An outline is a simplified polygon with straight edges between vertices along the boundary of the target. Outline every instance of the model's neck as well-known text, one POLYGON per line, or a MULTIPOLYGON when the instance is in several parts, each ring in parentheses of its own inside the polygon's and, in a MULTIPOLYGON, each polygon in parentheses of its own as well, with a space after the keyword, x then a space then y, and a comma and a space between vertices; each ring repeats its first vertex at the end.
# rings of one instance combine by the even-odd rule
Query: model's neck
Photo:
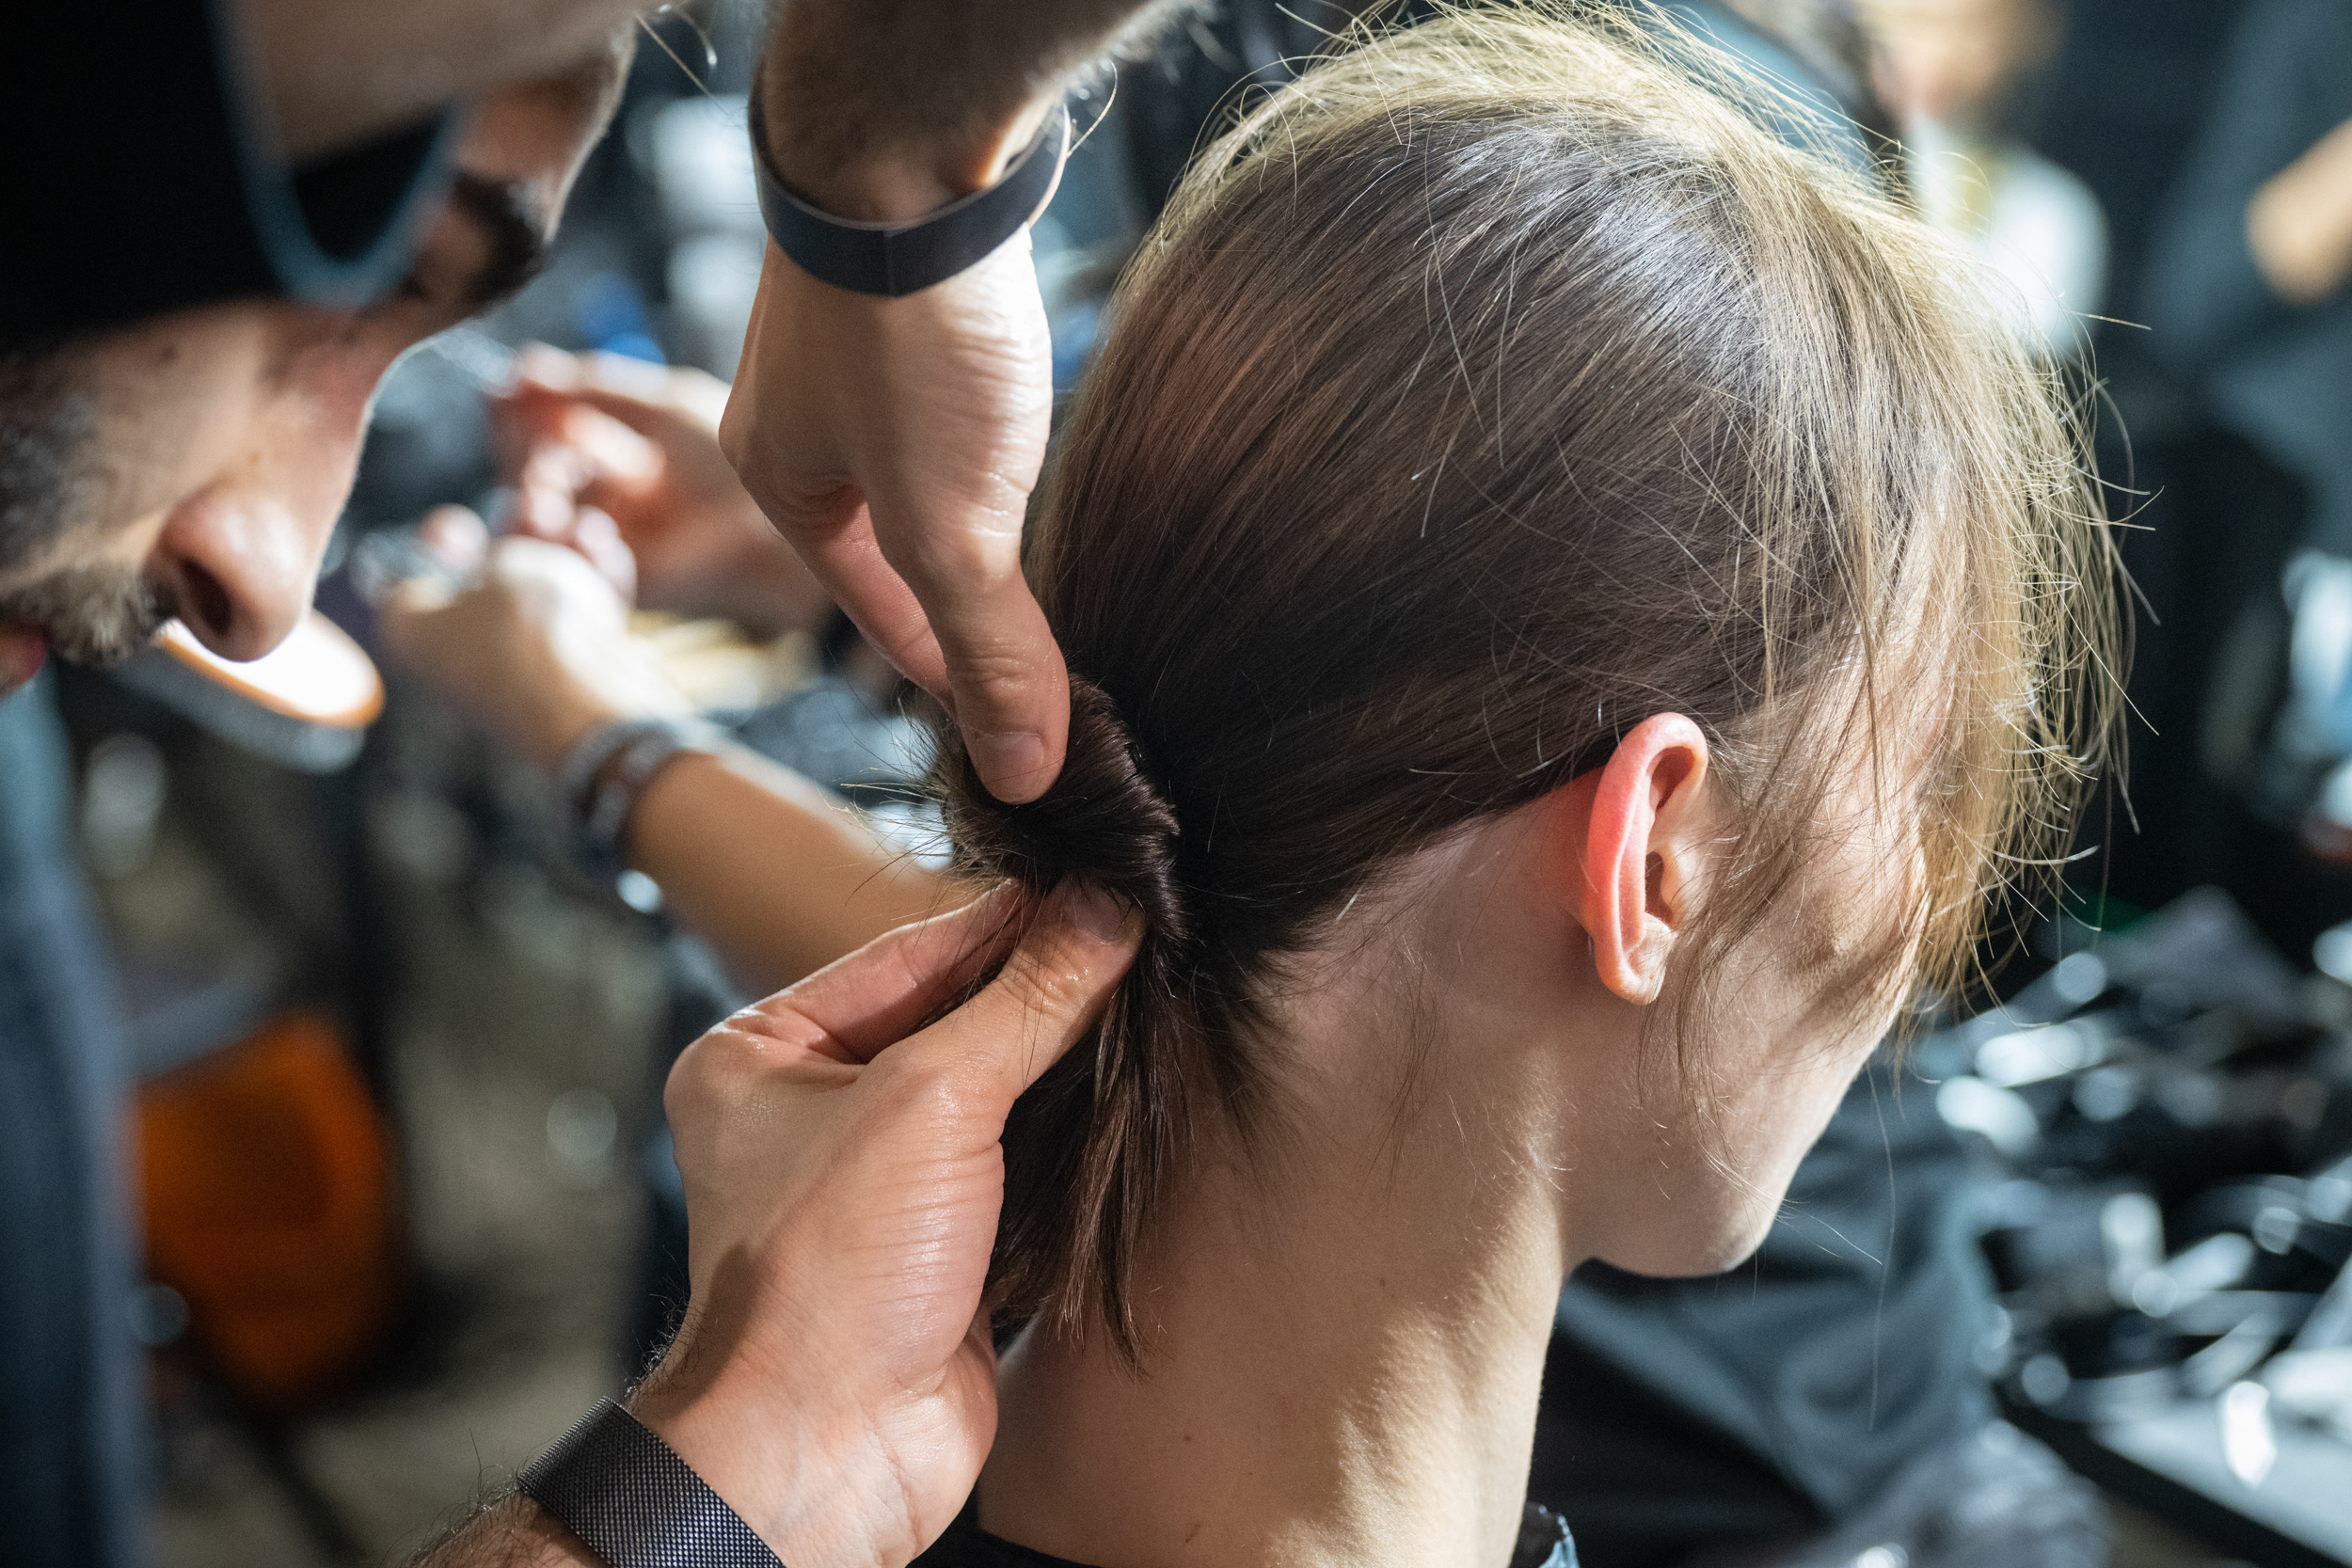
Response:
POLYGON ((1281 1157, 1202 1172, 1186 1184, 1139 1271, 1136 1294, 1149 1343, 1139 1376, 1122 1367, 1095 1334, 1080 1344, 1033 1332, 1005 1360, 999 1435, 978 1492, 983 1528, 1046 1553, 1108 1568, 1191 1564, 1410 1564, 1417 1568, 1502 1568, 1518 1531, 1543 1361, 1566 1255, 1561 1171, 1542 1130, 1504 1098, 1470 1104, 1440 1091, 1413 1129, 1397 1125, 1395 1085, 1338 1089, 1318 1107, 1313 1136, 1268 1132, 1281 1157))

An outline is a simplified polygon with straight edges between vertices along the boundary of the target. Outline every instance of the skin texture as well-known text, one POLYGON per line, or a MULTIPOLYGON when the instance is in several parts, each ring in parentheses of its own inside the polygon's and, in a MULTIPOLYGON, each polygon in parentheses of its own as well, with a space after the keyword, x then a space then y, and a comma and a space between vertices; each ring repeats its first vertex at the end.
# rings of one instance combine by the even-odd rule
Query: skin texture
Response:
POLYGON ((238 0, 230 8, 252 62, 266 110, 284 156, 297 165, 418 123, 453 99, 471 98, 511 83, 554 74, 589 54, 630 18, 652 8, 634 0, 506 0, 492 6, 466 0, 408 0, 389 6, 364 0, 238 0))
POLYGON ((593 508, 610 517, 635 562, 642 608, 729 619, 764 633, 821 630, 832 610, 831 599, 751 499, 717 445, 717 430, 729 390, 723 382, 692 368, 654 366, 624 356, 566 354, 537 345, 520 355, 516 385, 493 405, 509 481, 517 494, 510 529, 549 539, 567 536, 578 508, 593 508))
MULTIPOLYGON (((558 78, 506 89, 484 103, 459 157, 460 168, 536 221, 519 235, 497 230, 458 202, 434 223, 404 289, 362 309, 329 311, 259 300, 175 314, 96 341, 82 367, 103 392, 97 449, 106 468, 88 514, 31 559, 0 568, 0 683, 36 669, 52 630, 9 610, 64 573, 111 574, 126 595, 145 589, 173 607, 205 644, 230 659, 254 659, 280 641, 309 607, 327 537, 348 494, 372 397, 386 368, 411 344, 479 309, 514 276, 501 261, 520 242, 549 233, 580 161, 610 115, 626 50, 608 50, 558 78)), ((73 646, 72 628, 55 628, 62 647, 73 646)))
MULTIPOLYGON (((1540 1374, 1559 1278, 1587 1257, 1654 1275, 1716 1272, 1754 1249, 1795 1168, 1893 1009, 1823 1032, 1800 974, 1817 947, 1876 934, 1840 922, 1901 906, 1904 801, 1875 801, 1867 767, 1838 802, 1833 854, 1794 894, 1790 915, 1728 959, 1736 1006, 1706 1039, 1675 1039, 1670 1016, 1683 936, 1721 859, 1731 821, 1697 725, 1667 713, 1635 725, 1602 768, 1419 859, 1388 896, 1362 902, 1309 960, 1278 1010, 1282 1108, 1269 1160, 1220 1148, 1177 1207, 1146 1260, 1152 1341, 1139 1380, 1091 1345, 1030 1337, 1002 1376, 1004 1427, 981 1482, 984 1525, 1019 1542, 1084 1562, 1483 1562, 1500 1559, 1517 1528, 1540 1374)), ((782 878, 756 847, 795 841, 820 818, 791 777, 702 758, 667 772, 643 801, 633 851, 691 926, 739 962, 774 961, 779 927, 820 933, 875 885, 841 892, 804 870, 782 878)), ((507 628, 494 655, 426 619, 411 630, 448 685, 497 705, 548 662, 516 640, 565 638, 506 596, 474 601, 507 628)), ((902 1427, 912 1447, 977 1460, 976 1383, 902 1427), (946 1410, 952 1443, 922 1424, 946 1410)), ((619 603, 611 583, 578 556, 551 607, 591 619, 619 603)), ((935 1523, 946 1485, 897 1494, 871 1515, 935 1523)), ((739 1277, 697 1261, 698 1297, 739 1277)))
POLYGON ((898 932, 710 1032, 679 1060, 664 1096, 692 1212, 692 1303, 674 1348, 633 1405, 791 1563, 902 1562, 946 1528, 993 1437, 997 1388, 980 1292, 1002 1191, 1001 1127, 1013 1100, 1086 1029, 1132 956, 1141 927, 1103 894, 1068 890, 1054 900, 986 991, 936 1025, 914 1026, 1000 945, 1015 900, 1001 896, 898 932), (792 1431, 758 1414, 780 1401, 796 1413, 792 1431), (809 1433, 848 1434, 845 1441, 809 1442, 809 1433))
MULTIPOLYGON (((1740 1001, 1705 1039, 1675 1039, 1669 1016, 1684 934, 1722 856, 1732 816, 1711 777, 1706 739, 1689 719, 1666 713, 1633 727, 1602 768, 1418 859, 1389 896, 1361 903, 1308 961, 1277 1011, 1282 1110, 1265 1159, 1216 1145, 1148 1253, 1142 1290, 1154 1307, 1141 1379, 1092 1345, 1029 1337, 1002 1374, 1003 1427, 981 1481, 983 1525, 1025 1544, 1085 1562, 1478 1562, 1500 1560, 1516 1529, 1557 1281, 1587 1257, 1653 1275, 1717 1272, 1754 1249, 1791 1174, 1893 1010, 1820 1030, 1800 974, 1818 946, 1874 935, 1840 923, 1901 905, 1902 801, 1880 809, 1860 782, 1839 800, 1832 856, 1795 892, 1791 915, 1730 957, 1729 989, 1740 1001)), ((636 853, 696 928, 731 955, 751 951, 821 898, 803 878, 788 902, 748 845, 791 837, 805 808, 789 784, 707 762, 673 770, 645 799, 636 853)), ((976 1459, 977 1362, 944 1371, 943 1401, 899 1427, 911 1447, 976 1459), (952 1443, 924 1423, 946 1410, 952 1443)), ((898 1494, 890 1504, 927 1540, 953 1486, 898 1494)), ((697 1299, 738 1277, 697 1258, 697 1299)), ((613 592, 584 566, 575 580, 613 592)), ((491 678, 484 659, 458 682, 491 678)))
POLYGON ((2335 294, 2352 276, 2352 120, 2336 127, 2293 164, 2264 184, 2249 206, 2246 230, 2249 247, 2266 281, 2282 301, 2298 307, 2316 304, 2335 294))
MULTIPOLYGON (((750 751, 731 748, 720 754, 687 754, 664 768, 643 794, 628 825, 628 862, 661 885, 671 913, 715 946, 746 990, 761 993, 792 983, 900 925, 938 913, 957 900, 949 883, 891 847, 834 796, 750 751)), ((411 583, 380 608, 379 624, 394 656, 499 736, 552 770, 587 732, 612 720, 682 714, 687 705, 643 648, 626 637, 624 595, 576 533, 488 542, 477 519, 453 507, 428 526, 430 545, 452 568, 479 574, 476 584, 453 595, 411 583)))
MULTIPOLYGON (((1486 1565, 1506 1559, 1519 1518, 1544 1356, 1560 1278, 1588 1258, 1655 1275, 1714 1273, 1754 1249, 1788 1181, 1893 1010, 1818 1032, 1804 987, 1769 980, 1799 965, 1806 921, 1780 923, 1740 953, 1736 1001, 1707 1038, 1660 1037, 1682 938, 1720 861, 1730 809, 1708 779, 1706 744, 1689 720, 1669 713, 1637 725, 1604 768, 1422 856, 1376 909, 1359 904, 1281 1001, 1266 1049, 1281 1076, 1279 1124, 1250 1153, 1216 1141, 1146 1250, 1138 1294, 1154 1314, 1140 1377, 1120 1367, 1103 1343, 1028 1335, 1006 1359, 1001 1434, 979 1487, 983 1527, 1023 1544, 1081 1562, 1486 1565)), ((1812 886, 1868 910, 1881 867, 1903 865, 1904 814, 1846 800, 1854 816, 1812 886)))
POLYGON ((1960 126, 1976 126, 1999 105, 2002 95, 2020 71, 2045 59, 2057 44, 2056 27, 2042 0, 1874 0, 1865 8, 1876 43, 1872 84, 1878 98, 1898 119, 1924 119, 1960 126))
MULTIPOLYGON (((1085 1031, 1132 956, 1138 930, 1105 897, 1071 892, 1032 911, 1001 894, 889 936, 715 1028, 680 1058, 664 1095, 692 1216, 692 1304, 663 1363, 632 1398, 631 1407, 794 1568, 903 1563, 943 1529, 967 1493, 995 1430, 994 1359, 978 1308, 1002 1186, 1001 1129, 1013 1099, 1085 1031), (920 1021, 1009 945, 1002 974, 971 1003, 928 1028, 920 1021)), ((596 1561, 527 1499, 507 1498, 426 1555, 430 1568, 596 1561)))
POLYGON ((870 641, 904 673, 950 705, 990 786, 1004 799, 1034 799, 1057 774, 1067 733, 1068 688, 1064 663, 1021 571, 1021 534, 1028 496, 1042 462, 1052 404, 1050 345, 1025 234, 957 277, 899 300, 853 295, 813 279, 770 245, 740 372, 722 428, 723 444, 753 497, 870 641))
MULTIPOLYGON (((1043 455, 1051 407, 1050 344, 1025 234, 958 277, 899 300, 853 295, 818 281, 770 247, 722 439, 752 495, 869 639, 906 674, 949 705, 985 784, 1008 801, 1036 799, 1059 772, 1067 736, 1068 683, 1060 655, 1020 572, 1020 527, 1043 455)), ((1164 9, 1119 0, 1067 0, 985 8, 950 0, 900 0, 885 8, 827 0, 797 0, 782 8, 761 81, 778 172, 803 196, 841 216, 906 222, 988 182, 1087 61, 1164 9)))

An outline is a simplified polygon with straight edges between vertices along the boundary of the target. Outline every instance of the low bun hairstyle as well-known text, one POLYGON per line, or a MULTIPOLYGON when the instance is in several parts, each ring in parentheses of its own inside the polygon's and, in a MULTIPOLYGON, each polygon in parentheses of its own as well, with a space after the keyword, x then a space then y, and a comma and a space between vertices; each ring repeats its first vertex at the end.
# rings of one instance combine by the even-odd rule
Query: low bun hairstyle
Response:
POLYGON ((1004 1136, 1008 1190, 993 1283, 1007 1310, 1073 1336, 1099 1328, 1131 1360, 1144 1344, 1129 1277, 1138 1245, 1205 1129, 1274 1137, 1265 1008, 1287 957, 1314 950, 1386 870, 1470 825, 1538 799, 1608 759, 1618 735, 1652 712, 1684 712, 1705 729, 1740 826, 1653 1019, 1679 1050, 1733 947, 1758 928, 1828 918, 1798 877, 1825 843, 1825 800, 1855 764, 1912 767, 1922 873, 1883 941, 1796 942, 1823 1017, 1859 1017, 1912 978, 1956 990, 1979 954, 1987 895, 2019 869, 2055 864, 2108 731, 2116 661, 2113 558, 2074 429, 2052 384, 1974 292, 1978 270, 1851 174, 1778 140, 1791 105, 1740 106, 1693 79, 1724 69, 1692 46, 1665 48, 1600 8, 1502 3, 1378 36, 1266 98, 1200 158, 1123 277, 1034 516, 1029 573, 1073 675, 1068 765, 1041 800, 1009 807, 989 797, 948 732, 935 772, 953 844, 970 869, 1043 891, 1073 876, 1104 884, 1144 911, 1143 947, 1100 1024, 1018 1103, 1004 1136))
POLYGON ((1238 1106, 1253 1086, 1248 1055, 1240 1050, 1239 974, 1212 961, 1187 907, 1185 849, 1176 813, 1108 694, 1089 681, 1073 677, 1066 761, 1054 787, 1037 801, 1009 807, 987 793, 952 727, 946 729, 934 772, 951 841, 969 866, 1043 895, 1070 877, 1100 884, 1142 913, 1143 936, 1135 960, 1089 1040, 1080 1042, 1014 1105, 1005 1133, 1007 1189, 993 1268, 995 1296, 1020 1316, 1046 1307, 1065 1331, 1099 1320, 1131 1360, 1139 1349, 1126 1277, 1133 1243, 1180 1164, 1183 1132, 1202 1098, 1238 1106))

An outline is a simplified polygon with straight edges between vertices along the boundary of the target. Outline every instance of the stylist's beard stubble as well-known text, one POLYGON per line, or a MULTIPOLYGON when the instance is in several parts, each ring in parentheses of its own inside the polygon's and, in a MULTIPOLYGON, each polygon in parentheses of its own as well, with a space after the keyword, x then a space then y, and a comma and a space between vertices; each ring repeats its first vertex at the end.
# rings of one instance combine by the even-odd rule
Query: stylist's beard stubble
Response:
POLYGON ((147 645, 178 610, 169 586, 148 582, 133 566, 78 566, 58 571, 23 587, 0 594, 0 628, 28 627, 43 636, 50 650, 70 663, 102 668, 119 663, 147 645))

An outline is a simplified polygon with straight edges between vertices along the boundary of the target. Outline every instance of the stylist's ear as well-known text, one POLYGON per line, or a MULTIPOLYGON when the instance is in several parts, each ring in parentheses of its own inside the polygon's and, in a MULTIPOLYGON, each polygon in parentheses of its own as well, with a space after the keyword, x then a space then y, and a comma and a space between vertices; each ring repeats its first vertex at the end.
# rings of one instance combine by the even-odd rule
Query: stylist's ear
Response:
POLYGON ((1653 715, 1622 737, 1606 766, 1567 787, 1589 800, 1581 871, 1581 911, 1598 977, 1610 990, 1626 1000, 1646 1006, 1661 994, 1668 956, 1692 917, 1701 864, 1716 837, 1703 794, 1709 755, 1705 736, 1693 721, 1679 714, 1653 715))

